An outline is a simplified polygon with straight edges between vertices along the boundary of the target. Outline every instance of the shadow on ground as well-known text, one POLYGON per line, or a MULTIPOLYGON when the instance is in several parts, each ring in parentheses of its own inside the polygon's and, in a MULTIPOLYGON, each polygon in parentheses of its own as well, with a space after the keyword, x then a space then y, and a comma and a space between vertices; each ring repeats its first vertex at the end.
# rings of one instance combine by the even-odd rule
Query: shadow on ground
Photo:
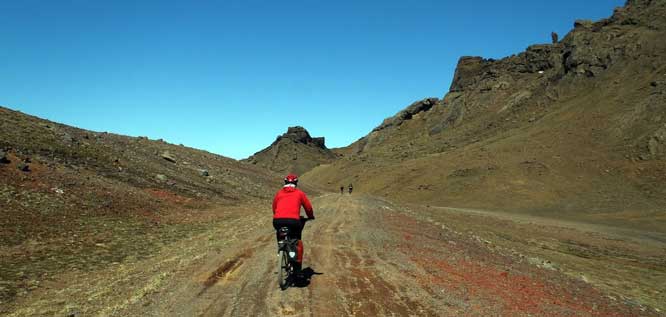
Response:
POLYGON ((295 276, 293 280, 291 285, 295 287, 303 288, 309 286, 311 282, 312 277, 315 275, 321 275, 324 273, 314 271, 311 267, 307 267, 302 270, 300 275, 295 276))

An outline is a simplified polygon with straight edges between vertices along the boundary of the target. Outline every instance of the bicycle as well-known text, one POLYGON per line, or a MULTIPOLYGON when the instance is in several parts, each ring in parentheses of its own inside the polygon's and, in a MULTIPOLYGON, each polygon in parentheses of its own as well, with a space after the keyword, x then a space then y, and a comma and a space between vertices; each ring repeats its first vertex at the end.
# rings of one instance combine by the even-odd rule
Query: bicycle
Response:
MULTIPOLYGON (((282 290, 285 290, 293 280, 294 276, 299 273, 296 268, 297 258, 297 249, 298 239, 292 238, 290 235, 290 229, 287 227, 281 227, 278 231, 278 279, 279 285, 282 290)), ((313 219, 300 217, 301 222, 301 226, 304 226, 306 222, 313 219)))

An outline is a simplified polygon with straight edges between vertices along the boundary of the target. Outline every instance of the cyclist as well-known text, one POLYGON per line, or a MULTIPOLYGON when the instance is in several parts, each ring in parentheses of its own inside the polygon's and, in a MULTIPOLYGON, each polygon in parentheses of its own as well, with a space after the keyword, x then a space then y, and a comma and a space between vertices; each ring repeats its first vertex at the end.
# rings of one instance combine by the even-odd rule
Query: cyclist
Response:
POLYGON ((353 190, 353 185, 350 183, 348 187, 349 194, 351 194, 353 190))
POLYGON ((305 221, 301 219, 300 214, 301 205, 304 208, 307 215, 310 220, 314 220, 313 208, 305 193, 297 188, 298 180, 298 175, 290 174, 284 178, 284 185, 282 189, 277 192, 274 198, 272 206, 273 214, 273 225, 276 230, 276 236, 279 242, 278 230, 282 227, 288 227, 292 237, 298 240, 297 251, 297 264, 295 268, 297 273, 301 270, 303 255, 303 243, 301 239, 301 235, 305 221))
POLYGON ((340 194, 342 195, 344 191, 344 186, 340 186, 340 194))

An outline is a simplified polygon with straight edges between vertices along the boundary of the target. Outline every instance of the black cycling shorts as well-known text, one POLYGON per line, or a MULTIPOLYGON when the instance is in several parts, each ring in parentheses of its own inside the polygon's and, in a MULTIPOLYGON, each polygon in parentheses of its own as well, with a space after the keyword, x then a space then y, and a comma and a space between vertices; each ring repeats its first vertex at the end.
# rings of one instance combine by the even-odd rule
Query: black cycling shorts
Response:
POLYGON ((276 231, 276 239, 279 240, 278 230, 282 227, 288 227, 290 231, 290 236, 299 240, 301 240, 301 236, 303 228, 303 224, 300 219, 282 218, 273 219, 273 225, 276 231))

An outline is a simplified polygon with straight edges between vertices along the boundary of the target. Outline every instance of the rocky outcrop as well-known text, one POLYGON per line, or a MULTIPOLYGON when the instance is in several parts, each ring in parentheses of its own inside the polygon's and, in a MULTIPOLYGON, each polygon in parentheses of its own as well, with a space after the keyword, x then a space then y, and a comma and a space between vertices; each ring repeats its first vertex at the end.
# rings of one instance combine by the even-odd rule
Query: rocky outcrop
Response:
POLYGON ((473 56, 463 56, 459 60, 449 92, 461 92, 473 87, 488 91, 499 88, 503 85, 497 82, 490 85, 484 83, 498 78, 499 74, 516 76, 525 73, 541 73, 549 71, 549 79, 558 79, 567 74, 591 77, 598 76, 619 60, 630 58, 638 58, 648 47, 656 45, 642 39, 646 34, 665 29, 664 1, 637 0, 628 2, 625 7, 616 9, 612 17, 595 22, 587 20, 578 20, 574 22, 574 29, 559 42, 555 41, 551 44, 540 44, 529 46, 525 52, 499 60, 489 59, 473 56))
POLYGON ((385 119, 382 123, 372 131, 379 131, 393 126, 397 126, 401 125, 404 121, 412 119, 416 114, 430 110, 434 106, 436 105, 439 100, 438 98, 427 98, 420 101, 415 102, 403 110, 398 112, 395 116, 385 119))
POLYGON ((275 141, 268 147, 258 152, 243 161, 253 164, 262 166, 281 173, 290 172, 301 174, 321 164, 328 163, 337 158, 325 145, 325 137, 312 137, 306 129, 300 126, 296 126, 287 128, 287 132, 277 137, 275 141))
POLYGON ((557 44, 541 44, 529 46, 525 52, 501 60, 487 59, 480 57, 465 56, 460 58, 454 76, 452 83, 449 89, 449 93, 454 93, 466 91, 473 87, 478 88, 482 91, 488 91, 507 88, 516 75, 538 73, 542 73, 548 70, 554 70, 557 74, 561 70, 563 57, 564 45, 555 43, 557 44))
POLYGON ((325 138, 323 137, 314 137, 316 138, 312 138, 311 143, 316 146, 323 149, 326 149, 325 142, 325 138))
POLYGON ((449 92, 458 92, 462 91, 467 87, 472 86, 476 81, 476 76, 483 71, 483 70, 494 61, 491 59, 486 59, 476 56, 463 56, 458 61, 452 82, 449 92))
POLYGON ((320 137, 312 138, 309 133, 306 129, 300 126, 296 126, 294 127, 289 127, 286 133, 276 138, 272 145, 277 143, 284 139, 290 140, 294 142, 299 143, 306 145, 310 145, 324 149, 326 149, 325 142, 325 137, 320 137))
MULTIPOLYGON (((551 44, 538 44, 530 46, 522 53, 498 60, 472 56, 460 57, 448 94, 443 100, 442 105, 450 108, 444 118, 433 124, 432 131, 439 132, 443 126, 459 121, 462 113, 474 114, 481 110, 503 111, 530 102, 550 102, 556 98, 557 92, 551 88, 559 83, 579 77, 589 78, 602 76, 608 69, 619 63, 637 59, 648 59, 657 57, 666 48, 663 41, 656 40, 660 31, 664 30, 666 22, 666 1, 631 0, 625 7, 616 9, 612 17, 595 22, 587 20, 578 20, 574 22, 574 29, 560 41, 555 41, 551 44), (532 96, 545 96, 547 100, 534 100, 532 96)), ((653 63, 653 71, 658 67, 653 63)))

